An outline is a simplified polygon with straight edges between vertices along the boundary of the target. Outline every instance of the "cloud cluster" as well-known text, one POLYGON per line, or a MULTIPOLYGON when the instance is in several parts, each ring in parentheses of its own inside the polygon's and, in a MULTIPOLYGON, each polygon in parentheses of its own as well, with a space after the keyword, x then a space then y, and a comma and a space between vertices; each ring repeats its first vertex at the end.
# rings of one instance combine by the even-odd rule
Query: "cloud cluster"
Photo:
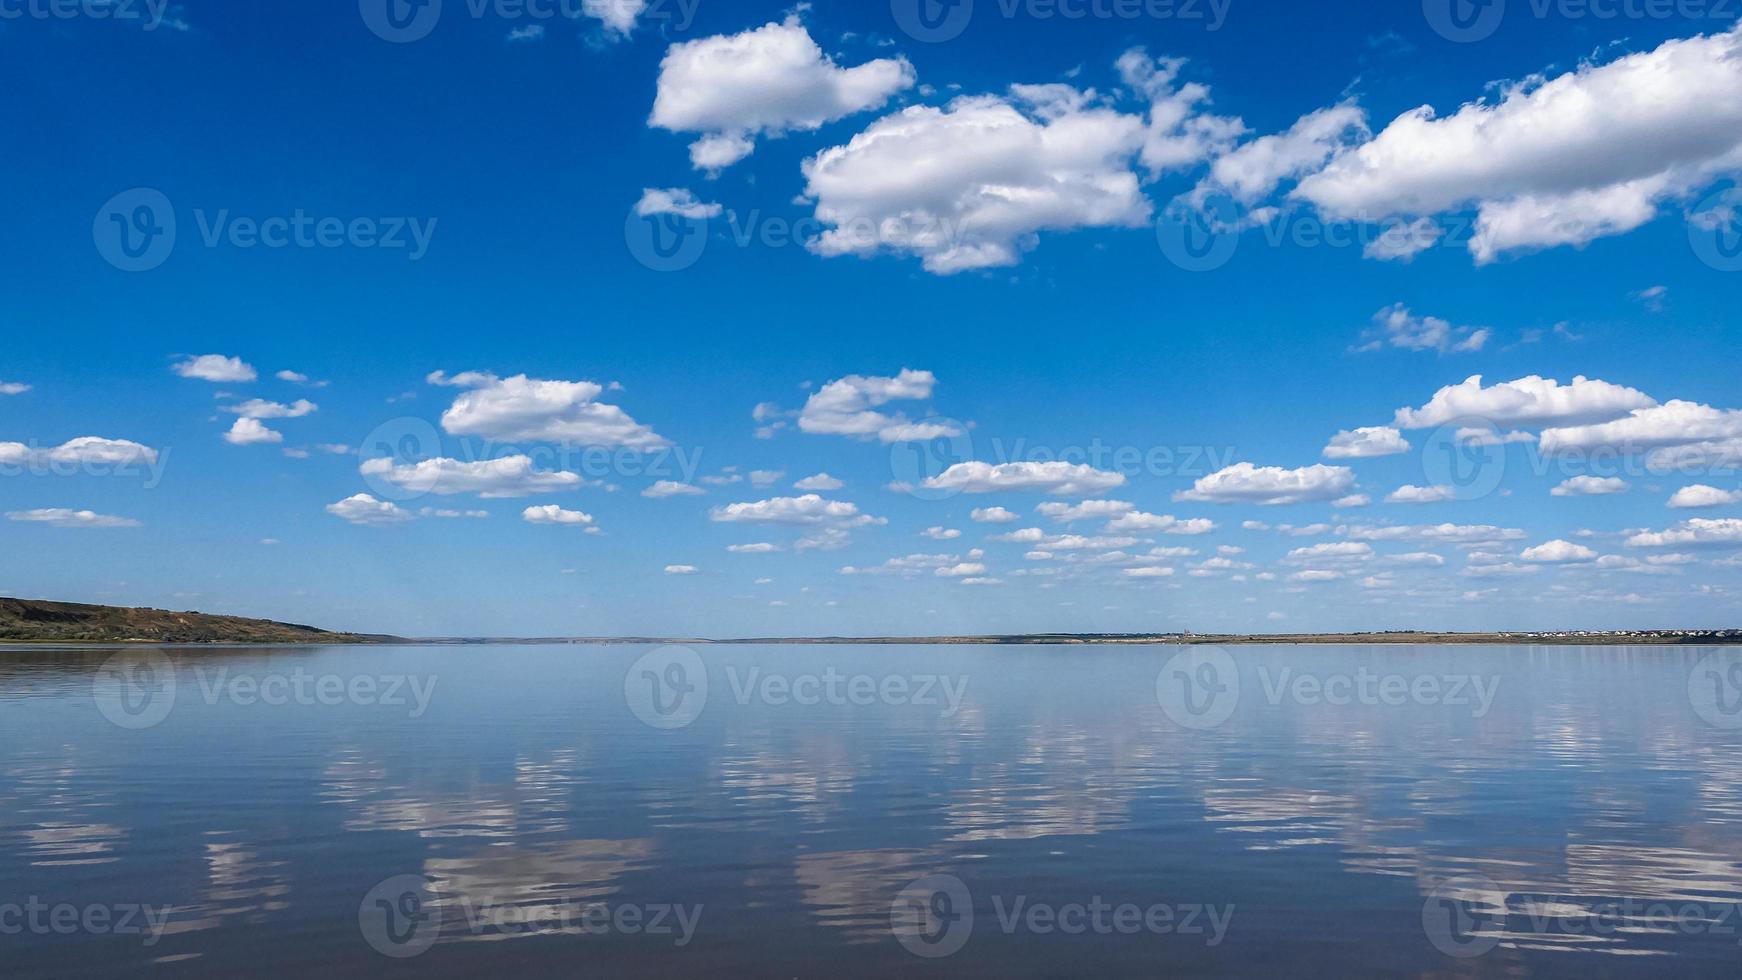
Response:
POLYGON ((636 421, 620 407, 596 401, 605 388, 596 382, 530 379, 525 374, 501 379, 490 373, 472 371, 450 376, 438 370, 427 377, 430 384, 471 389, 460 394, 440 418, 444 429, 453 435, 472 435, 501 441, 539 441, 586 446, 656 449, 671 445, 668 440, 636 421))
POLYGON ((1196 480, 1192 489, 1175 493, 1174 500, 1230 504, 1247 503, 1267 506, 1335 499, 1347 495, 1356 482, 1353 471, 1346 467, 1320 464, 1294 469, 1270 466, 1261 467, 1242 461, 1196 480))
POLYGON ((697 169, 716 172, 752 154, 757 136, 779 136, 789 132, 815 130, 826 123, 881 106, 916 82, 914 70, 904 58, 880 59, 850 68, 839 67, 817 44, 796 16, 737 34, 714 36, 672 45, 661 62, 650 126, 676 132, 703 134, 690 147, 691 162, 697 169))
POLYGON ((808 433, 842 435, 866 439, 874 438, 886 443, 958 436, 961 430, 949 424, 933 422, 913 422, 904 414, 876 411, 892 401, 926 400, 930 398, 936 382, 933 372, 903 368, 895 377, 852 375, 828 382, 810 396, 797 418, 800 430, 808 433))

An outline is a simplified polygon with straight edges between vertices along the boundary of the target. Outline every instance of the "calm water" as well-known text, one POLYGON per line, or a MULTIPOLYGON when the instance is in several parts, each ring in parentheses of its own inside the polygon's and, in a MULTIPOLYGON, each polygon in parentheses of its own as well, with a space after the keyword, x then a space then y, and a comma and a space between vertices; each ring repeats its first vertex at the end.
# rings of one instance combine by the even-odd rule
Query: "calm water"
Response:
POLYGON ((132 651, 0 650, 0 958, 5 976, 281 976, 478 975, 521 969, 603 976, 1092 976, 1281 975, 1736 976, 1742 950, 1742 652, 1667 648, 1411 648, 811 647, 419 647, 132 651))

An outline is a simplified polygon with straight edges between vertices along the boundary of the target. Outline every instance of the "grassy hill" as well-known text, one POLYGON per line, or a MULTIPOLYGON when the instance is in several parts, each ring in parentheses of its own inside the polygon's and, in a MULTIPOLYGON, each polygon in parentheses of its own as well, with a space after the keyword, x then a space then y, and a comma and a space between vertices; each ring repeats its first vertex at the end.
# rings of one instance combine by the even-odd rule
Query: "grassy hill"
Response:
POLYGON ((0 642, 147 642, 170 643, 363 643, 390 641, 394 637, 332 632, 308 626, 258 619, 146 608, 132 608, 0 597, 0 642))

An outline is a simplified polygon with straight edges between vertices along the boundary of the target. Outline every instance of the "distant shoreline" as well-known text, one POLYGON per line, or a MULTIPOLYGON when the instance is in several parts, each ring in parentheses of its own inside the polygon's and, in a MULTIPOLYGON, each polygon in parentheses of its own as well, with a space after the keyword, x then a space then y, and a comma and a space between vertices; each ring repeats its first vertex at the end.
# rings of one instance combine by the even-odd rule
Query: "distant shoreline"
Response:
POLYGON ((0 644, 155 644, 252 646, 259 645, 408 644, 431 645, 1011 645, 1303 645, 1315 644, 1370 645, 1443 644, 1498 645, 1742 645, 1742 629, 1700 630, 1438 632, 1434 631, 1387 631, 1340 633, 1235 634, 1159 633, 1068 633, 853 637, 838 636, 718 638, 625 636, 603 637, 402 637, 393 635, 334 632, 303 625, 212 614, 17 599, 0 597, 0 644))

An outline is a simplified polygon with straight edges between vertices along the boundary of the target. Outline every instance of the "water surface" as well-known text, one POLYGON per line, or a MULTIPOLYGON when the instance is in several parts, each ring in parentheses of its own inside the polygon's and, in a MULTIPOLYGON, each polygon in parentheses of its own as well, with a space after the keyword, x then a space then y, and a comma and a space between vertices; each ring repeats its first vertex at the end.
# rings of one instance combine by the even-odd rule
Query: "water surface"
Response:
POLYGON ((0 649, 0 949, 8 976, 462 976, 516 969, 618 976, 1191 976, 1365 975, 1734 976, 1742 958, 1742 655, 1734 650, 1598 647, 1100 647, 792 646, 743 647, 401 647, 243 649, 0 649))

